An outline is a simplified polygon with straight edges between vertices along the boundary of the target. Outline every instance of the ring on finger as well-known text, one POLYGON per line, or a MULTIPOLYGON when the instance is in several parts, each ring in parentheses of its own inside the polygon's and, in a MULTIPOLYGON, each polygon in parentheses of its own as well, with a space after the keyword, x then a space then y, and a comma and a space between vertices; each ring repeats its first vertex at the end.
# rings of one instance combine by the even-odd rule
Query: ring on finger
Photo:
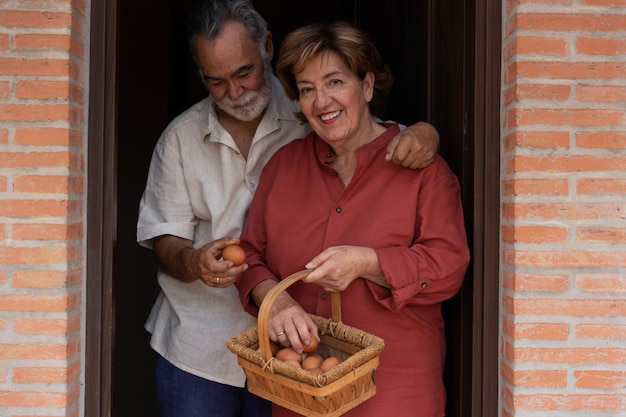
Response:
POLYGON ((218 276, 216 279, 216 282, 219 286, 220 280, 220 279, 218 276))
POLYGON ((281 336, 285 334, 285 331, 282 331, 278 333, 277 332, 276 336, 281 336))

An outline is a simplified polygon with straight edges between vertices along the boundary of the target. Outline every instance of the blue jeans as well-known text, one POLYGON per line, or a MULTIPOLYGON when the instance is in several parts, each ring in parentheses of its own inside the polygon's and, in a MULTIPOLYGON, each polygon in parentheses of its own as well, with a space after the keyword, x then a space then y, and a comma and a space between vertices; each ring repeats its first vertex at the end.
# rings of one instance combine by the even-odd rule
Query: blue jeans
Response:
POLYGON ((174 366, 162 357, 158 356, 156 366, 156 381, 159 417, 271 417, 271 403, 251 393, 246 389, 213 382, 186 372, 174 366))

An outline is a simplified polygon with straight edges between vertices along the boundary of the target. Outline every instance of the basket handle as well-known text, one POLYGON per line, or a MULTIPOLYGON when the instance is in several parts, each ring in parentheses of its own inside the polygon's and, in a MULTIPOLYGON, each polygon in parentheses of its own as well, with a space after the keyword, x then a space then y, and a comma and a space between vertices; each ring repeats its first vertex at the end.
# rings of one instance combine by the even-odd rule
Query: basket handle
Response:
MULTIPOLYGON (((269 312, 277 297, 290 286, 296 282, 308 276, 313 270, 301 270, 278 282, 276 286, 269 291, 262 302, 259 310, 257 328, 260 352, 264 360, 267 361, 273 356, 270 349, 270 342, 268 330, 269 322, 269 312)), ((339 292, 331 292, 332 321, 341 322, 341 300, 339 292)))

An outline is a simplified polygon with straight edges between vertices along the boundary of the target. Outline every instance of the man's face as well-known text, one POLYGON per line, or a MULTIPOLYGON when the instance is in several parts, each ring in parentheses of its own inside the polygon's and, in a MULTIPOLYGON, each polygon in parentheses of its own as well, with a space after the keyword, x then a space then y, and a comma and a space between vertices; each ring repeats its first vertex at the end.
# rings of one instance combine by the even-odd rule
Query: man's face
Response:
POLYGON ((269 103, 270 93, 268 81, 270 72, 269 64, 259 49, 259 45, 252 40, 242 25, 236 22, 230 22, 225 24, 219 37, 213 40, 207 40, 201 37, 196 38, 195 44, 200 72, 208 91, 222 110, 239 120, 250 121, 261 115, 269 103))

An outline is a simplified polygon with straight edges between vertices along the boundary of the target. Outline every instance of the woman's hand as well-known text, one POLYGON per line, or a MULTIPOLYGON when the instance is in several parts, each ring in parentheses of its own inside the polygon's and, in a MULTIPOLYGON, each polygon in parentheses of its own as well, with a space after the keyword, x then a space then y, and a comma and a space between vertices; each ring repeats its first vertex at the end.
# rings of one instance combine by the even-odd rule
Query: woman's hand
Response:
MULTIPOLYGON (((317 335, 318 331, 317 326, 306 311, 286 292, 281 292, 274 301, 269 313, 269 318, 268 331, 270 339, 278 343, 283 346, 290 346, 299 353, 303 353, 303 345, 309 345, 311 342, 311 335, 317 335)), ((263 300, 272 288, 276 286, 277 282, 273 280, 268 280, 258 283, 252 291, 252 296, 258 306, 260 306, 263 300)))
POLYGON ((297 352, 301 354, 303 351, 303 345, 310 345, 312 335, 317 335, 318 331, 317 326, 308 314, 299 304, 294 301, 283 303, 278 298, 271 309, 269 322, 270 338, 283 346, 290 346, 297 352), (273 332, 275 339, 271 338, 273 332))
POLYGON ((354 280, 360 277, 370 280, 382 286, 389 287, 381 271, 377 255, 373 248, 354 246, 335 246, 324 250, 304 266, 308 269, 315 269, 302 282, 315 283, 323 287, 326 291, 335 292, 340 292, 345 290, 350 284, 354 280))

